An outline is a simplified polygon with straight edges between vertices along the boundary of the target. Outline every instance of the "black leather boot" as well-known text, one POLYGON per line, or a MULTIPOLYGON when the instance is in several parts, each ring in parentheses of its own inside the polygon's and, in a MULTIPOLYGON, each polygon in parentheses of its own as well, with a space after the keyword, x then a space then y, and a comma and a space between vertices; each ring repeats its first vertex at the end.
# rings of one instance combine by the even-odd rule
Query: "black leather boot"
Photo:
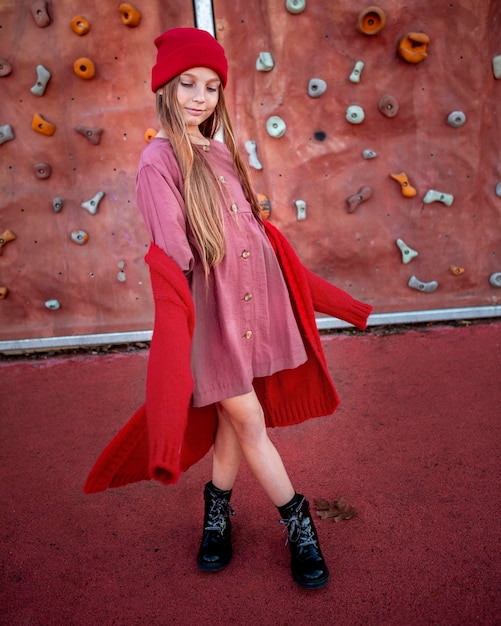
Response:
POLYGON ((290 548, 291 560, 291 568, 293 579, 302 587, 309 589, 317 589, 323 587, 329 582, 330 576, 319 545, 318 537, 309 508, 309 504, 303 495, 297 494, 289 503, 278 508, 283 519, 279 522, 286 526, 288 534, 287 542, 290 548))
POLYGON ((198 567, 204 571, 220 571, 228 565, 232 557, 231 532, 231 523, 229 515, 236 515, 230 504, 231 490, 223 491, 214 486, 211 481, 205 485, 204 492, 205 505, 204 528, 200 547, 197 558, 198 567))

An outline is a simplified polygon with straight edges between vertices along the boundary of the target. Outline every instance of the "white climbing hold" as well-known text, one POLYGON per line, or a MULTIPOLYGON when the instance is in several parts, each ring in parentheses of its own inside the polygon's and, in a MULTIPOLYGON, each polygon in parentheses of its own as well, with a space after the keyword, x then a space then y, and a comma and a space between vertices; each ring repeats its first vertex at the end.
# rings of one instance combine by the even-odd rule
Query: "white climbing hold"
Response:
POLYGON ((95 194, 95 196, 89 200, 82 203, 81 206, 86 210, 92 215, 96 215, 99 205, 100 201, 101 201, 105 194, 103 191, 100 191, 95 194))
POLYGON ((372 150, 368 149, 364 149, 362 152, 362 155, 364 159, 368 160, 376 158, 378 155, 378 153, 372 150))
POLYGON ((466 115, 461 111, 454 111, 449 114, 447 120, 447 124, 454 128, 458 128, 464 125, 466 121, 466 115))
POLYGON ((451 206, 454 199, 453 195, 431 189, 427 191, 427 192, 423 199, 424 204, 429 204, 437 201, 441 202, 447 206, 451 206))
POLYGON ((496 272, 491 275, 489 279, 490 284, 494 287, 501 288, 501 272, 496 272))
POLYGON ((305 201, 303 200, 296 200, 294 203, 296 207, 297 213, 297 221, 301 221, 306 219, 306 208, 307 206, 305 201))
POLYGON ((409 247, 401 238, 396 239, 396 243, 400 250, 402 255, 402 262, 405 264, 409 263, 412 259, 418 256, 418 252, 409 247))
POLYGON ((267 72, 271 71, 275 65, 273 57, 270 52, 260 52, 259 56, 256 62, 256 68, 258 71, 267 72))
POLYGON ((269 135, 275 138, 281 138, 285 134, 286 130, 286 125, 283 119, 277 116, 271 116, 266 123, 266 128, 269 135))
POLYGON ((248 159, 250 167, 252 167, 257 170, 262 170, 263 166, 259 160, 257 153, 257 143, 253 140, 249 140, 245 142, 245 148, 248 154, 249 159, 248 159))
POLYGON ((293 14, 298 14, 304 11, 306 7, 306 0, 286 0, 285 6, 286 6, 287 11, 293 14))
POLYGON ((361 74, 363 69, 365 65, 363 61, 357 61, 349 77, 349 81, 353 83, 359 83, 361 78, 361 74))
POLYGON ((11 125, 7 124, 5 125, 0 126, 0 145, 6 142, 14 139, 14 133, 11 125))
POLYGON ((347 109, 345 114, 346 120, 350 123, 355 125, 360 124, 364 121, 365 117, 365 113, 362 107, 358 105, 350 105, 347 109))
POLYGON ((43 96, 46 89, 48 83, 51 77, 51 72, 41 64, 36 67, 37 77, 37 81, 34 86, 30 89, 31 93, 37 96, 43 96))
POLYGON ((501 197, 501 181, 497 183, 495 190, 496 195, 499 197, 501 197))
POLYGON ((45 303, 45 307, 51 310, 58 310, 61 306, 60 302, 58 300, 54 299, 50 300, 47 300, 45 303))
POLYGON ((438 287, 438 281, 423 282, 418 279, 413 275, 408 282, 408 286, 416 290, 421 291, 427 293, 431 293, 435 291, 438 287))
POLYGON ((492 66, 494 77, 497 79, 501 79, 501 55, 498 55, 492 58, 492 66))

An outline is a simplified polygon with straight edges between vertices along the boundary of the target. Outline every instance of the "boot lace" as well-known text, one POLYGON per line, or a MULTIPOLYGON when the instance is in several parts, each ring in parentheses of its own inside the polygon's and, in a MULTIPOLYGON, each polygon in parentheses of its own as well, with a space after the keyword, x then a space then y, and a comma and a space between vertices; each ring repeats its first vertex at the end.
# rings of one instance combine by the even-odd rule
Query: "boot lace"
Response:
POLYGON ((205 527, 205 531, 213 531, 218 532, 222 535, 225 531, 227 524, 228 514, 229 512, 232 516, 236 514, 229 501, 223 498, 212 498, 210 507, 207 518, 207 523, 205 527))
POLYGON ((318 547, 318 543, 313 534, 313 528, 308 517, 304 517, 300 509, 302 502, 296 511, 289 518, 280 520, 280 523, 285 526, 283 532, 287 532, 286 545, 290 542, 295 543, 301 548, 310 545, 318 547))

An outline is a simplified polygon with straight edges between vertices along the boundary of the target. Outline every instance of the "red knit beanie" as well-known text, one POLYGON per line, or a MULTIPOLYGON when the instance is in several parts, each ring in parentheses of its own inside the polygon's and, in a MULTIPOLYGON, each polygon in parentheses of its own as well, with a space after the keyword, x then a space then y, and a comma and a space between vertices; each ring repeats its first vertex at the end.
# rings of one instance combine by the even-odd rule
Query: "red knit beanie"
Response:
POLYGON ((209 32, 195 28, 175 28, 166 31, 156 38, 154 42, 158 50, 156 63, 152 69, 152 91, 154 92, 173 78, 193 67, 207 67, 215 71, 221 80, 224 89, 227 81, 228 63, 223 48, 209 32))

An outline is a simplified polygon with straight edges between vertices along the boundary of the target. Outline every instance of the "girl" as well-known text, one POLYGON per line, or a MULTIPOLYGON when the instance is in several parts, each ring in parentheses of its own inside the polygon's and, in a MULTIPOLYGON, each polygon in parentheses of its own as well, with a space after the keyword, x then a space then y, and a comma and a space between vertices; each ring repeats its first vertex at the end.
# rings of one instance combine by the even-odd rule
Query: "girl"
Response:
POLYGON ((213 446, 212 478, 204 488, 205 509, 203 531, 197 562, 202 571, 217 571, 226 567, 232 558, 230 498, 242 457, 278 512, 288 532, 293 580, 303 587, 313 589, 327 585, 329 576, 307 500, 294 489, 278 451, 269 438, 266 427, 298 423, 310 417, 331 414, 339 403, 327 369, 315 323, 314 309, 338 316, 364 329, 371 308, 306 270, 279 231, 263 220, 245 163, 240 158, 224 99, 228 65, 223 49, 209 33, 193 28, 177 28, 166 31, 156 39, 157 61, 151 73, 161 131, 142 152, 137 175, 137 200, 153 242, 146 258, 150 266, 155 304, 155 324, 149 358, 146 403, 108 447, 90 475, 85 489, 90 492, 152 476, 169 484, 213 446), (213 139, 217 130, 224 132, 225 144, 213 139))

